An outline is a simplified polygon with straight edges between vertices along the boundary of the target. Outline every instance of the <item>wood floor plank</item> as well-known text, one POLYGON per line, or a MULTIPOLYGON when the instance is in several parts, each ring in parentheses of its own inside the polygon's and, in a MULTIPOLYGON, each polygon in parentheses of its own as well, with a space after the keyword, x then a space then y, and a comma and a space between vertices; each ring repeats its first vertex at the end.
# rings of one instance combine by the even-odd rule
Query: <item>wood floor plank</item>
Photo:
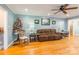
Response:
POLYGON ((76 37, 70 36, 72 37, 67 37, 60 40, 49 41, 41 42, 32 42, 28 45, 24 44, 26 45, 18 45, 20 44, 12 46, 8 48, 8 49, 4 51, 5 50, 0 50, 0 55, 74 55, 72 54, 77 55, 79 54, 79 37, 78 36, 76 37))

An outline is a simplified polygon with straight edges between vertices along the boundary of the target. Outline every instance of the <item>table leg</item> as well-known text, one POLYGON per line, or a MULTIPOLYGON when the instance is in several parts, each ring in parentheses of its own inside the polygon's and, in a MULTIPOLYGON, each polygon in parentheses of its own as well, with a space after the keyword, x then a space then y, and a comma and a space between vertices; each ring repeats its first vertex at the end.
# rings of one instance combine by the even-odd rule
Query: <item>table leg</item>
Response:
POLYGON ((30 43, 31 41, 31 35, 30 37, 30 43))

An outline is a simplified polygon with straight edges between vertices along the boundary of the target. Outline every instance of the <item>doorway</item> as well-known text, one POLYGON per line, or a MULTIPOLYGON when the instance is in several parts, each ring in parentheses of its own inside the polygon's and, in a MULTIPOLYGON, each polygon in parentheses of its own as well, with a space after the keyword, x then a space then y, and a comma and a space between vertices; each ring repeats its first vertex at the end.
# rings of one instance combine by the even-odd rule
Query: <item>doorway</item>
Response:
POLYGON ((4 44, 4 41, 3 43, 4 39, 4 11, 0 5, 0 49, 2 49, 4 44))
POLYGON ((73 36, 74 34, 73 22, 73 20, 68 20, 68 26, 69 36, 73 36))
POLYGON ((7 38, 7 33, 6 35, 7 31, 7 23, 6 25, 7 21, 7 15, 8 15, 6 10, 1 6, 0 7, 0 31, 1 29, 0 34, 0 49, 6 49, 7 47, 7 41, 8 43, 7 38))

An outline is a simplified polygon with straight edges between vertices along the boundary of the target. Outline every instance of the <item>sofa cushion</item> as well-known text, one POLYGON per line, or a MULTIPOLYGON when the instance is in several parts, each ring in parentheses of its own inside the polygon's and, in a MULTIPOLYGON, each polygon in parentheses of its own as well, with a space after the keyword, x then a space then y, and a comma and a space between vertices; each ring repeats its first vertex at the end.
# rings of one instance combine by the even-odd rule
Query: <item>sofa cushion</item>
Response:
POLYGON ((48 33, 46 34, 50 33, 50 29, 40 29, 36 31, 38 32, 36 33, 48 33))
POLYGON ((39 35, 39 37, 48 37, 48 35, 39 35))
POLYGON ((61 39, 62 37, 58 32, 57 34, 56 29, 39 29, 40 30, 37 30, 38 35, 39 33, 39 41, 46 41, 44 40, 48 41, 47 40, 57 39, 61 39))
POLYGON ((56 29, 51 29, 50 32, 51 33, 53 34, 56 33, 56 29))

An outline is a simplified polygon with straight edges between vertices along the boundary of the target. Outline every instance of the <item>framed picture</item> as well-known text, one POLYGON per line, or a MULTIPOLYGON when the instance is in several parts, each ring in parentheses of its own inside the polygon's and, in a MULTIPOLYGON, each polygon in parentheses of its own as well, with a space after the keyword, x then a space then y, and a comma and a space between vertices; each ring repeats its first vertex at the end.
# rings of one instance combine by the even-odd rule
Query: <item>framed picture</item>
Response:
POLYGON ((41 21, 41 25, 50 25, 50 19, 44 18, 42 18, 41 21))
POLYGON ((39 24, 39 20, 37 19, 35 20, 34 21, 35 24, 39 24))
POLYGON ((55 25, 56 23, 55 19, 54 21, 53 19, 52 24, 55 25))

